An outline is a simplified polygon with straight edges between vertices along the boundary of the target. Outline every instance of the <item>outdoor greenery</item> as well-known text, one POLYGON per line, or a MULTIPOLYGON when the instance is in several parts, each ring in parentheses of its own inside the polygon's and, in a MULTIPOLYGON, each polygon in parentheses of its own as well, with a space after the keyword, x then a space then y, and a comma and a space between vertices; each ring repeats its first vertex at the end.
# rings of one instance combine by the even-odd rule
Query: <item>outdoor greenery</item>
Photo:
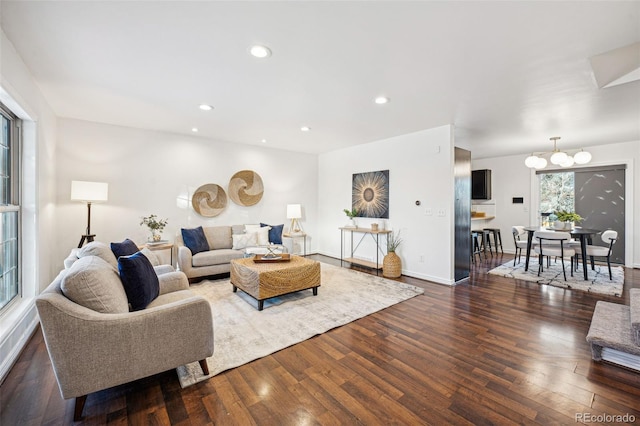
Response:
POLYGON ((551 213, 563 211, 568 212, 573 212, 575 207, 574 190, 574 172, 568 172, 564 173, 545 173, 539 175, 540 213, 551 213))

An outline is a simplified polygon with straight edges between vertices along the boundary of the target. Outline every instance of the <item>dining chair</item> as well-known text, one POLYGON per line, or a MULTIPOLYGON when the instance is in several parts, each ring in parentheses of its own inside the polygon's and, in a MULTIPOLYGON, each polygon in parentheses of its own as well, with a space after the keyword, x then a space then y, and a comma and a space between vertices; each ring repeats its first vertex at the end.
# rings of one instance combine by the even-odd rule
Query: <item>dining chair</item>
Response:
MULTIPOLYGON (((514 239, 514 243, 516 250, 514 258, 514 267, 516 264, 516 257, 519 264, 520 262, 523 249, 526 250, 528 241, 527 236, 527 232, 523 229, 526 227, 517 225, 512 227, 512 234, 514 239)), ((534 239, 532 242, 532 246, 536 245, 537 241, 534 239)))
POLYGON ((514 263, 514 267, 516 264, 516 258, 519 264, 520 262, 523 248, 526 250, 527 244, 527 239, 521 238, 524 233, 525 235, 524 226, 512 226, 512 233, 514 241, 515 250, 514 263))
MULTIPOLYGON (((612 273, 610 260, 613 246, 617 240, 618 235, 617 231, 611 230, 607 230, 602 233, 601 238, 604 243, 609 246, 586 245, 586 254, 591 257, 591 269, 594 270, 595 268, 594 261, 594 257, 606 257, 610 280, 612 280, 612 273)), ((584 264, 583 267, 587 267, 584 264)))
POLYGON ((534 247, 534 251, 539 255, 538 277, 543 270, 543 260, 546 255, 548 260, 551 256, 556 257, 560 257, 562 265, 564 278, 565 282, 567 280, 565 267, 563 259, 567 256, 571 258, 571 276, 573 276, 573 258, 575 255, 575 250, 567 245, 571 239, 571 235, 567 232, 547 231, 534 231, 534 237, 538 240, 539 244, 534 247))

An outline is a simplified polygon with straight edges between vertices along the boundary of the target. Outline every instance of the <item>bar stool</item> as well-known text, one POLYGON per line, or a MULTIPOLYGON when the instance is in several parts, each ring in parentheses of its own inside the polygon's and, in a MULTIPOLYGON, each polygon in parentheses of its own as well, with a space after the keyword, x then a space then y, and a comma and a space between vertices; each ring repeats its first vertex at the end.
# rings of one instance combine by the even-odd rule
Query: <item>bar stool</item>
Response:
POLYGON ((493 257, 492 247, 491 242, 489 235, 490 231, 482 229, 476 229, 471 231, 474 232, 478 233, 478 236, 481 240, 481 249, 484 254, 485 252, 485 257, 486 259, 486 255, 487 247, 488 247, 490 255, 493 257))
POLYGON ((473 264, 475 264, 475 255, 478 255, 480 261, 482 261, 482 255, 481 244, 480 240, 483 236, 482 231, 471 231, 471 259, 473 264))
POLYGON ((490 235, 493 235, 493 245, 495 249, 497 255, 498 249, 498 245, 500 248, 500 250, 502 254, 504 254, 502 245, 500 229, 498 228, 483 228, 483 231, 487 232, 487 238, 489 241, 489 245, 491 248, 490 235))

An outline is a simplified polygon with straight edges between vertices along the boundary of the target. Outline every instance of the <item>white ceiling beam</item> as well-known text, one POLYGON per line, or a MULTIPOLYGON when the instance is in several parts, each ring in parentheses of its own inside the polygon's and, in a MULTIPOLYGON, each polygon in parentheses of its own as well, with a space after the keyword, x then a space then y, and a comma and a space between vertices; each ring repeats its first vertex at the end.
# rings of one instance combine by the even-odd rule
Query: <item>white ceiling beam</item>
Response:
POLYGON ((599 88, 606 88, 634 81, 640 80, 640 41, 633 44, 616 49, 591 57, 590 60, 596 82, 599 88))

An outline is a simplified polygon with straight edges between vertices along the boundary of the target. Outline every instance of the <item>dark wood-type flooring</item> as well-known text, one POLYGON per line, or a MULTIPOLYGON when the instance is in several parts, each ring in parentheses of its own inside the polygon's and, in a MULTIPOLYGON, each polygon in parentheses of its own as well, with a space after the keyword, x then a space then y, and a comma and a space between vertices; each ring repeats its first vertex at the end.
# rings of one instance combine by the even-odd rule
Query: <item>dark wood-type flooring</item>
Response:
MULTIPOLYGON (((180 389, 175 370, 89 395, 84 412, 83 424, 180 425, 231 424, 243 425, 388 424, 544 424, 576 424, 576 416, 633 415, 640 424, 640 374, 610 364, 593 362, 585 339, 596 301, 605 300, 628 304, 628 288, 640 286, 640 270, 626 269, 624 297, 618 298, 560 289, 485 274, 490 268, 513 258, 505 254, 475 266, 469 283, 451 287, 405 277, 398 280, 423 287, 426 293, 185 389, 180 389)), ((0 388, 0 426, 72 424, 73 402, 61 398, 39 328, 0 388)), ((318 255, 309 257, 334 264, 340 261, 318 255)))

